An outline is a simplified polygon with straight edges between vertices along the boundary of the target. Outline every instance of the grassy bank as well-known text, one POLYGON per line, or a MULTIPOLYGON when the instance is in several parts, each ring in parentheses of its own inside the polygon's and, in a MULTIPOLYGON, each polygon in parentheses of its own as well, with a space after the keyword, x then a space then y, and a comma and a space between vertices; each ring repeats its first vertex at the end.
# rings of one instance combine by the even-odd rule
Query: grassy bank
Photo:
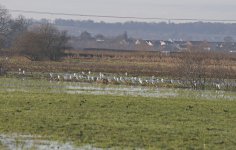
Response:
POLYGON ((184 99, 172 98, 174 99, 158 98, 128 97, 116 96, 74 95, 54 93, 13 92, 0 92, 0 132, 7 134, 14 133, 38 135, 46 136, 56 140, 71 141, 78 145, 91 144, 97 147, 141 148, 146 148, 155 149, 159 148, 190 149, 192 148, 197 149, 234 149, 236 146, 236 101, 213 101, 184 99))

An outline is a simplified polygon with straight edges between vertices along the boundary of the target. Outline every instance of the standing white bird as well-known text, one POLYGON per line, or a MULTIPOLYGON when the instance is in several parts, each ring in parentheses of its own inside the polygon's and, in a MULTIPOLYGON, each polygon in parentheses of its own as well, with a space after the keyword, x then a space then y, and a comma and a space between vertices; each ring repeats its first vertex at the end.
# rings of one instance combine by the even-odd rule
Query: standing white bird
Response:
POLYGON ((164 81, 163 77, 161 80, 162 84, 164 81))
POLYGON ((220 84, 217 84, 215 85, 218 90, 220 90, 220 84))
POLYGON ((143 84, 143 82, 141 78, 139 78, 139 83, 142 84, 143 84))
POLYGON ((53 73, 49 73, 51 80, 53 77, 53 73))
POLYGON ((18 69, 19 75, 21 74, 21 68, 18 69))
POLYGON ((72 75, 69 75, 69 79, 72 80, 72 75))
POLYGON ((59 76, 58 74, 57 79, 60 80, 60 75, 59 76))

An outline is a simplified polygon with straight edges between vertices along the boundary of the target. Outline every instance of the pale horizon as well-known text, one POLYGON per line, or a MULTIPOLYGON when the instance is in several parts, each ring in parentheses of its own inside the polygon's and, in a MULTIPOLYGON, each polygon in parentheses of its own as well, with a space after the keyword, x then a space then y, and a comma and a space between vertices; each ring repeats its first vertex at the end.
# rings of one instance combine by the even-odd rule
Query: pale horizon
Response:
MULTIPOLYGON (((233 14, 236 14, 236 1, 230 0, 217 0, 219 1, 209 0, 205 1, 203 0, 193 1, 183 0, 175 1, 167 0, 163 1, 145 0, 122 0, 118 1, 110 0, 88 0, 84 1, 80 0, 49 0, 51 1, 43 0, 39 1, 33 0, 23 0, 19 1, 11 0, 1 0, 0 3, 2 5, 6 8, 10 10, 24 10, 29 11, 52 12, 58 13, 79 14, 104 15, 109 16, 128 16, 152 18, 169 18, 170 20, 174 18, 184 18, 201 19, 224 20, 236 20, 233 14)), ((40 19, 44 18, 49 19, 61 18, 64 19, 87 20, 111 22, 139 21, 152 21, 150 22, 161 21, 159 20, 146 20, 124 19, 102 18, 85 17, 77 16, 63 16, 47 15, 35 14, 12 12, 10 12, 14 18, 19 15, 23 15, 28 18, 40 19)))

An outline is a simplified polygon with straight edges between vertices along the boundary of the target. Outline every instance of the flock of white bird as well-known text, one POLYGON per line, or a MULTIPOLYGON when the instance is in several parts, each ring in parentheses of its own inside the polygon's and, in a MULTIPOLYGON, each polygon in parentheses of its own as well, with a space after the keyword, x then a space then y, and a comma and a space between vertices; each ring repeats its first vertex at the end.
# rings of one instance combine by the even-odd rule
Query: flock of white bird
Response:
MULTIPOLYGON (((150 77, 140 77, 128 76, 128 75, 127 71, 125 74, 121 75, 114 75, 101 73, 101 72, 97 74, 95 73, 92 74, 91 71, 86 72, 76 73, 71 74, 69 73, 62 74, 54 73, 49 73, 50 80, 61 81, 66 81, 85 82, 91 82, 110 83, 124 84, 143 85, 156 85, 161 83, 165 83, 170 84, 180 85, 184 84, 181 80, 177 80, 160 78, 154 76, 150 77)), ((215 88, 217 89, 221 89, 221 84, 217 83, 214 83, 215 88)), ((197 82, 195 82, 193 86, 193 88, 196 88, 198 86, 197 82)))
MULTIPOLYGON (((75 73, 49 73, 49 77, 50 81, 61 81, 80 82, 96 82, 108 84, 111 83, 124 84, 143 85, 156 85, 161 83, 165 83, 179 85, 183 85, 184 83, 180 80, 166 79, 153 76, 151 77, 142 77, 128 76, 128 75, 127 71, 126 73, 122 75, 118 75, 103 73, 102 72, 98 73, 93 73, 90 71, 86 72, 82 71, 83 72, 75 73)), ((19 67, 18 74, 23 76, 26 75, 26 71, 20 68, 19 67)), ((218 83, 213 83, 213 86, 217 89, 221 89, 222 84, 218 83)), ((193 83, 193 88, 196 88, 198 85, 197 81, 193 83)))
MULTIPOLYGON (((111 83, 126 84, 134 84, 145 85, 150 84, 154 85, 158 83, 165 83, 163 82, 170 83, 178 82, 175 80, 167 80, 162 78, 158 78, 154 76, 150 77, 140 77, 128 76, 128 73, 126 73, 122 75, 116 75, 101 73, 91 73, 91 71, 87 71, 89 72, 71 73, 67 73, 63 74, 59 73, 49 73, 49 76, 50 80, 61 81, 75 81, 80 82, 78 81, 93 82, 111 83)), ((179 83, 181 82, 179 81, 178 81, 179 83)))

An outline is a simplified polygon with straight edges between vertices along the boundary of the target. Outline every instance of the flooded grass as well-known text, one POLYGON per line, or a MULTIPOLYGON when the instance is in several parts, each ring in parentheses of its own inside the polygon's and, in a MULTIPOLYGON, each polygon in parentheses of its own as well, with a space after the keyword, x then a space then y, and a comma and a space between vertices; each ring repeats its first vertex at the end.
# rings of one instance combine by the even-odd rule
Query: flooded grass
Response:
POLYGON ((201 91, 165 89, 152 89, 141 87, 95 85, 78 83, 63 83, 51 82, 44 80, 2 79, 0 89, 0 133, 7 135, 14 133, 26 135, 39 135, 54 141, 68 142, 69 141, 78 146, 90 145, 93 147, 104 148, 127 149, 137 148, 152 149, 234 149, 236 146, 236 108, 235 93, 231 93, 220 91, 201 91), (80 94, 68 94, 68 91, 76 92, 80 94), (163 93, 171 94, 166 96, 157 96, 163 93), (148 93, 157 94, 153 96, 148 96, 148 93), (112 94, 111 90, 119 93, 117 94, 112 94), (121 94, 125 91, 129 94, 121 94), (140 93, 135 95, 129 93, 140 93), (94 91, 99 94, 93 94, 94 91))
MULTIPOLYGON (((40 135, 48 137, 53 140, 57 140, 66 142, 71 141, 77 145, 83 145, 85 144, 105 148, 117 147, 122 148, 177 148, 217 148, 230 147, 235 146, 235 138, 236 131, 235 127, 236 123, 233 118, 236 117, 236 94, 232 92, 220 91, 202 91, 183 89, 171 89, 137 86, 94 84, 86 83, 56 82, 50 82, 46 80, 36 80, 9 78, 0 78, 0 133, 7 133, 5 134, 17 133, 29 135, 40 135)), ((41 146, 51 146, 45 140, 41 146)), ((3 149, 5 144, 0 142, 0 148, 3 149)), ((32 138, 22 143, 28 142, 32 142, 32 138)), ((60 145, 61 149, 64 146, 60 145)))
POLYGON ((168 98, 172 97, 185 98, 197 99, 212 100, 236 100, 236 93, 231 91, 209 90, 196 90, 188 89, 172 88, 168 88, 150 87, 146 86, 116 85, 108 84, 94 83, 72 82, 62 82, 43 80, 39 80, 24 78, 0 78, 0 92, 18 92, 41 93, 59 93, 76 94, 99 95, 105 95, 128 96, 132 96, 151 97, 168 98))
POLYGON ((15 134, 7 135, 1 134, 0 137, 0 142, 3 143, 1 149, 2 150, 7 150, 5 149, 14 150, 100 150, 102 149, 92 147, 91 145, 86 145, 81 147, 77 147, 73 146, 73 144, 68 142, 66 143, 62 143, 55 141, 44 139, 43 137, 28 135, 23 135, 15 134), (4 148, 3 146, 4 144, 4 148))

